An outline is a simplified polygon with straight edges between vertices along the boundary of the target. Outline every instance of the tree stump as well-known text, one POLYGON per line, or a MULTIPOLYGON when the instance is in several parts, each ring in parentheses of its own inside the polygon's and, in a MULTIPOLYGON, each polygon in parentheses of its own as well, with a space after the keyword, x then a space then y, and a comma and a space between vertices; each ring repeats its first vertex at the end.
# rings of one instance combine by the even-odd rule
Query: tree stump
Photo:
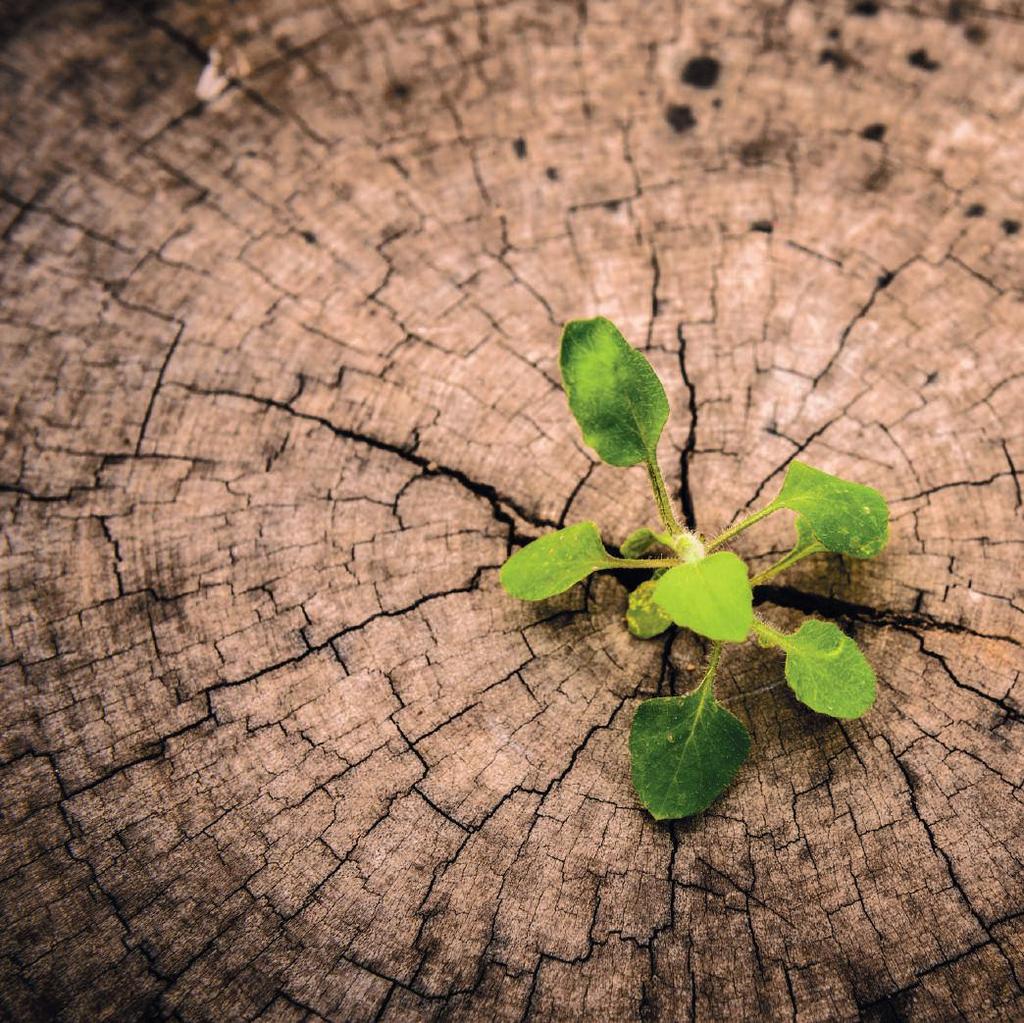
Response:
MULTIPOLYGON (((5 1019, 76 1020, 1014 1020, 1024 1016, 1024 731, 1021 288, 1024 205, 1020 4, 831 4, 245 2, 113 4, 76 1, 8 6, 0 55, 3 413, 0 512, 3 528, 0 1006, 5 1019), (749 645, 726 648, 718 693, 753 733, 753 754, 727 793, 698 818, 662 826, 640 809, 630 785, 627 735, 639 700, 693 687, 705 650, 687 633, 642 643, 623 627, 624 586, 608 576, 537 606, 508 599, 496 571, 512 549, 554 526, 593 518, 612 544, 654 516, 643 472, 600 465, 582 443, 558 385, 557 338, 564 319, 601 313, 616 321, 664 378, 674 413, 660 450, 670 490, 691 522, 709 533, 773 496, 792 457, 880 488, 893 507, 893 541, 873 563, 816 558, 759 593, 760 613, 782 627, 814 614, 854 632, 879 674, 879 700, 867 718, 847 725, 806 712, 785 688, 779 655, 749 645)), ((757 565, 788 541, 792 523, 780 514, 736 546, 757 565)))

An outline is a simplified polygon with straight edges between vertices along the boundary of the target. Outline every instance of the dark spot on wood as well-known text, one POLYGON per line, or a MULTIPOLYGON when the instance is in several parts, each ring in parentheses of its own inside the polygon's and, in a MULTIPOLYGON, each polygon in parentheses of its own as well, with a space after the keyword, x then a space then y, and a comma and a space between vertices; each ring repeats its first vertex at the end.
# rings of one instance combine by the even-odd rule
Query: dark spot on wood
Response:
POLYGON ((399 81, 390 83, 385 93, 385 98, 389 103, 396 104, 405 103, 411 96, 412 92, 412 88, 409 84, 399 81))
POLYGON ((933 72, 941 66, 939 62, 930 57, 927 50, 923 48, 919 48, 907 54, 907 60, 910 65, 919 69, 929 72, 933 72))
POLYGON ((513 148, 516 155, 519 159, 525 159, 527 152, 527 145, 525 139, 521 137, 517 137, 513 142, 513 148))
POLYGON ((617 211, 621 205, 621 201, 616 199, 617 200, 609 200, 603 203, 603 208, 611 212, 617 211))
POLYGON ((684 83, 696 88, 707 89, 714 87, 717 82, 720 71, 720 64, 715 58, 708 56, 699 56, 688 61, 684 68, 681 76, 684 83))
POLYGON ((1021 226, 1020 222, 1014 219, 1004 219, 1001 223, 1002 230, 1008 236, 1017 234, 1020 230, 1021 226))
POLYGON ((666 107, 665 119, 675 132, 683 134, 691 130, 697 123, 690 106, 674 104, 666 107))
POLYGON ((741 146, 738 151, 739 159, 744 166, 753 167, 767 163, 776 146, 776 140, 769 135, 766 134, 748 141, 741 146))
POLYGON ((874 123, 867 126, 862 130, 861 135, 863 138, 871 141, 882 141, 886 133, 886 125, 882 123, 874 123))
POLYGON ((819 55, 819 64, 830 64, 834 67, 836 71, 841 72, 845 70, 850 66, 851 60, 848 54, 839 49, 833 48, 824 48, 819 55))
POLYGON ((983 216, 986 211, 986 207, 980 203, 972 203, 965 209, 964 214, 966 217, 975 218, 983 216))
POLYGON ((879 192, 884 190, 890 181, 893 175, 892 167, 884 161, 865 178, 863 186, 864 190, 868 192, 879 192))
POLYGON ((312 245, 317 244, 318 240, 314 232, 310 230, 302 230, 301 235, 306 242, 312 245))
POLYGON ((925 385, 929 385, 935 382, 939 377, 939 372, 934 370, 928 373, 925 381, 925 385))
POLYGON ((876 281, 876 287, 880 290, 886 288, 894 278, 894 274, 889 271, 885 271, 880 275, 879 275, 876 281))
POLYGON ((386 162, 395 168, 395 170, 405 179, 407 180, 411 177, 409 171, 403 163, 396 157, 392 155, 385 157, 385 162, 386 162))
POLYGON ((863 17, 872 17, 877 15, 879 11, 879 5, 873 0, 863 0, 855 4, 851 9, 852 14, 863 17))
POLYGON ((963 4, 956 0, 951 0, 947 8, 946 17, 947 21, 953 24, 958 23, 963 20, 964 9, 963 4))
POLYGON ((553 166, 548 166, 545 171, 546 177, 552 181, 559 181, 559 172, 557 168, 553 166))
POLYGON ((987 40, 988 36, 987 30, 982 24, 973 23, 965 26, 963 31, 967 41, 974 45, 981 45, 987 40))
POLYGON ((719 97, 715 97, 712 101, 712 106, 716 109, 721 108, 722 104, 722 99, 719 97))
POLYGON ((765 220, 756 220, 751 223, 750 228, 752 231, 770 234, 773 232, 773 225, 771 221, 765 220))
POLYGON ((839 39, 841 34, 839 29, 834 27, 827 32, 827 36, 829 39, 834 41, 839 39))

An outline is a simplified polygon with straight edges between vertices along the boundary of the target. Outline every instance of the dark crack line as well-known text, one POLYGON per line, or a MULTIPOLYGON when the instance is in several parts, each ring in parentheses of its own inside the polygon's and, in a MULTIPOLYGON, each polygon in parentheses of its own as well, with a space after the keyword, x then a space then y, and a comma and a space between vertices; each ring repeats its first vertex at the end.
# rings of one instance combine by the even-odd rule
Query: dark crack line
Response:
MULTIPOLYGON (((774 434, 794 445, 794 450, 761 481, 754 493, 743 506, 744 509, 749 508, 759 498, 765 487, 771 480, 789 466, 796 457, 804 452, 807 448, 845 415, 845 409, 811 432, 803 441, 798 443, 775 430, 774 434)), ((734 518, 739 517, 739 511, 734 518)))
POLYGON ((871 310, 880 292, 889 286, 895 278, 899 274, 919 257, 915 256, 907 260, 894 271, 886 272, 879 276, 866 301, 858 312, 849 322, 841 332, 836 349, 824 367, 813 379, 812 390, 832 368, 842 353, 852 331, 858 323, 866 317, 871 310))
POLYGON ((512 498, 498 491, 493 485, 475 480, 461 470, 438 463, 415 452, 408 447, 392 443, 336 424, 327 418, 299 411, 282 401, 229 389, 207 389, 176 382, 172 385, 194 394, 209 397, 223 396, 248 401, 278 410, 296 418, 320 425, 339 437, 391 454, 418 467, 425 476, 440 476, 451 479, 491 505, 495 517, 509 529, 511 543, 528 542, 519 532, 514 521, 505 508, 511 509, 519 518, 539 529, 557 529, 558 522, 530 513, 512 498))
POLYGON ((61 226, 78 231, 87 237, 120 252, 130 254, 134 251, 114 238, 103 234, 88 226, 71 220, 54 210, 42 205, 37 201, 41 193, 47 190, 44 185, 32 198, 25 200, 11 193, 7 189, 0 187, 0 198, 18 208, 19 212, 0 238, 5 241, 10 240, 15 229, 27 214, 36 213, 49 218, 61 226))
POLYGON ((917 801, 917 793, 918 783, 913 774, 892 747, 891 743, 885 740, 906 783, 912 813, 924 829, 933 851, 944 863, 947 875, 968 912, 988 939, 983 945, 993 944, 1015 978, 1012 963, 998 939, 993 936, 991 930, 994 923, 987 922, 970 899, 957 872, 952 858, 935 837, 933 826, 924 816, 917 801))
MULTIPOLYGON (((1009 477, 1013 478, 1019 495, 1020 488, 1016 469, 1010 461, 1010 469, 996 472, 985 478, 974 480, 961 480, 938 484, 914 494, 889 500, 891 504, 898 504, 917 500, 947 490, 962 487, 983 488, 989 486, 999 480, 1009 477)), ((1009 454, 1006 458, 1009 462, 1009 454)))
POLYGON ((141 448, 153 410, 158 393, 163 383, 165 373, 183 335, 185 327, 184 321, 179 321, 178 330, 169 347, 160 369, 144 415, 135 449, 136 456, 142 456, 141 448))
POLYGON ((213 683, 202 691, 211 694, 224 689, 238 687, 256 680, 265 675, 302 661, 325 650, 339 639, 353 632, 360 631, 375 621, 384 618, 401 617, 412 612, 428 602, 464 593, 474 592, 479 586, 480 579, 484 571, 493 569, 498 566, 481 566, 467 585, 446 590, 424 594, 407 606, 391 610, 382 610, 353 625, 345 626, 318 644, 307 644, 307 648, 294 656, 270 665, 239 679, 228 679, 213 683))
POLYGON ((589 479, 597 463, 591 462, 583 476, 578 480, 566 501, 560 514, 557 524, 558 529, 564 527, 569 511, 576 498, 589 479))
POLYGON ((141 764, 165 759, 167 743, 173 739, 180 737, 208 722, 215 720, 212 713, 208 713, 198 719, 153 740, 145 745, 156 747, 130 760, 119 765, 96 778, 77 787, 64 789, 64 799, 70 799, 86 791, 93 789, 141 764))
POLYGON ((1019 476, 1019 472, 1009 452, 1005 439, 1001 439, 1000 443, 1005 457, 1008 464, 1015 488, 1016 498, 1015 510, 1019 511, 1024 503, 1024 497, 1022 497, 1022 490, 1019 476))
POLYGON ((1013 636, 981 632, 961 623, 948 622, 920 613, 887 611, 825 595, 808 593, 791 586, 768 584, 755 587, 755 604, 768 603, 778 606, 811 613, 819 613, 829 618, 843 618, 875 625, 881 627, 889 626, 916 634, 916 630, 933 630, 1004 642, 1019 647, 1024 644, 1013 636))
POLYGON ((690 483, 690 463, 695 451, 697 434, 698 412, 695 386, 689 377, 686 365, 687 342, 684 331, 684 325, 681 321, 677 326, 678 350, 678 357, 681 376, 687 391, 690 422, 687 438, 680 459, 680 500, 684 516, 685 523, 689 529, 696 531, 697 526, 694 503, 690 483))

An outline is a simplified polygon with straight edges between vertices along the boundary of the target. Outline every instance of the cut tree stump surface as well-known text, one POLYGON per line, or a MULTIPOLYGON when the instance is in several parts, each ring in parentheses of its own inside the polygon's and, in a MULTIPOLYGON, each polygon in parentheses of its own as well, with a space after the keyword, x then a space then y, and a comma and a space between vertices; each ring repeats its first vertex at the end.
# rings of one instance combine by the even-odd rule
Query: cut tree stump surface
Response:
MULTIPOLYGON (((3 451, 0 460, 3 578, 0 767, 0 1016, 14 1020, 851 1020, 1020 1020, 1024 1014, 1024 725, 1023 468, 1024 8, 1006 5, 562 3, 184 2, 115 5, 94 2, 8 4, 0 53, 3 451), (602 466, 583 445, 558 384, 557 340, 563 320, 600 313, 616 321, 662 374, 674 412, 660 448, 670 490, 691 522, 710 533, 773 496, 791 457, 880 488, 894 509, 891 546, 871 563, 817 558, 759 593, 761 614, 781 628, 817 614, 854 633, 879 673, 879 701, 864 720, 841 724, 802 709, 784 685, 779 655, 749 645, 726 648, 718 694, 753 734, 752 756, 726 794, 695 820, 659 825, 640 809, 629 782, 628 729, 639 699, 692 688, 706 650, 688 633, 642 643, 625 631, 623 582, 606 576, 538 606, 508 599, 496 576, 508 552, 553 526, 593 518, 612 544, 654 515, 643 471, 602 466)), ((776 515, 735 545, 758 565, 789 541, 792 518, 776 515)))

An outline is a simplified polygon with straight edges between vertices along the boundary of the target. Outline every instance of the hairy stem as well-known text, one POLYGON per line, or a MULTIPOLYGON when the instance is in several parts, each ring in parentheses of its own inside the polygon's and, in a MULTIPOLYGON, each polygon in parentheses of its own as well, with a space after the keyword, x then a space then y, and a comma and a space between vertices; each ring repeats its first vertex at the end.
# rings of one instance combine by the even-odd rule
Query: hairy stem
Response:
POLYGON ((780 632, 776 630, 755 615, 753 622, 753 630, 764 645, 780 647, 785 647, 786 634, 780 632))
POLYGON ((713 695, 713 685, 721 654, 723 644, 720 640, 713 643, 706 672, 701 682, 696 691, 701 693, 705 696, 713 695))
POLYGON ((776 510, 775 504, 770 504, 730 527, 709 542, 706 548, 708 552, 720 546, 757 522, 766 517, 776 510))
POLYGON ((826 547, 816 540, 804 548, 795 548, 773 565, 752 577, 751 582, 752 586, 760 585, 770 580, 780 573, 798 562, 804 558, 813 554, 825 551, 826 547))
POLYGON ((660 468, 655 458, 651 458, 646 463, 647 469, 659 515, 668 532, 673 536, 678 536, 687 532, 678 520, 672 507, 660 468))
POLYGON ((660 568, 673 567, 684 563, 680 558, 654 558, 650 559, 638 558, 618 558, 610 557, 607 562, 607 568, 636 568, 656 570, 660 568))

